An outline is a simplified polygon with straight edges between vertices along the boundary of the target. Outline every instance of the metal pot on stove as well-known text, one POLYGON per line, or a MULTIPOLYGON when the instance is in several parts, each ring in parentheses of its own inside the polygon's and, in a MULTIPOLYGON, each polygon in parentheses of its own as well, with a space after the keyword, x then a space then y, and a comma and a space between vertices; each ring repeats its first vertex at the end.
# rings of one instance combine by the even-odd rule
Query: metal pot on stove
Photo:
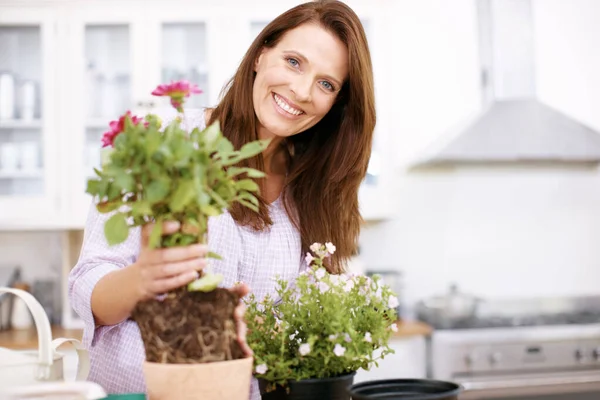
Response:
POLYGON ((476 316, 478 307, 482 299, 465 293, 460 292, 456 284, 452 284, 446 294, 429 298, 421 301, 416 306, 416 310, 418 318, 438 328, 451 328, 462 322, 470 320, 476 316))

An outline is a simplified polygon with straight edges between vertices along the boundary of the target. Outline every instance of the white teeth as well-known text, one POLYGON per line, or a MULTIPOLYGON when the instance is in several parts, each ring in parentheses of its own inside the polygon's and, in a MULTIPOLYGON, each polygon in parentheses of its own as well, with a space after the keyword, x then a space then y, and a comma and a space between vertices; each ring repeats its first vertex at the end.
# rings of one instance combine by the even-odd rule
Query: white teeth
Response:
POLYGON ((302 111, 296 109, 290 106, 281 98, 276 94, 274 94, 274 98, 277 104, 283 109, 289 113, 294 115, 298 115, 302 114, 302 111))

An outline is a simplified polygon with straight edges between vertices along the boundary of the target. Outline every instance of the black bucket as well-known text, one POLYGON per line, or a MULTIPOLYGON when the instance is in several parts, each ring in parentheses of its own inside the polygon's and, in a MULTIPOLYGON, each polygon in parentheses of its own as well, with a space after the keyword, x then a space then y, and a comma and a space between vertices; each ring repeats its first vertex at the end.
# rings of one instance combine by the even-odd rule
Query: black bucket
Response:
POLYGON ((454 383, 442 381, 422 379, 394 379, 392 380, 382 380, 363 382, 350 386, 348 390, 353 400, 457 400, 459 395, 462 390, 460 386, 454 383))
POLYGON ((262 400, 315 400, 319 399, 336 400, 350 400, 350 396, 347 389, 352 385, 355 373, 344 375, 330 378, 310 379, 289 382, 289 393, 287 393, 286 388, 279 386, 273 391, 265 393, 265 389, 269 382, 258 379, 262 400))

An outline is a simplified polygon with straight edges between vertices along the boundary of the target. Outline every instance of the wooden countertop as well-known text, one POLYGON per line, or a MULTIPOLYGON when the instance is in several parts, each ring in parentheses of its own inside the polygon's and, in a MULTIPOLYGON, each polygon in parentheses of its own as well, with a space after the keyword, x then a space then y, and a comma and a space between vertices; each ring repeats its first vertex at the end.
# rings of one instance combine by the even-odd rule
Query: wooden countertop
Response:
POLYGON ((413 336, 426 336, 430 334, 434 329, 429 325, 420 321, 409 321, 401 320, 397 322, 398 332, 395 332, 392 336, 392 338, 407 338, 413 336))
MULTIPOLYGON (((33 349, 37 348, 37 334, 34 328, 29 328, 31 329, 0 331, 0 347, 22 350, 23 349, 33 349)), ((431 326, 419 321, 397 321, 398 332, 394 333, 392 338, 407 338, 412 336, 429 335, 433 330, 431 326)), ((58 326, 52 326, 52 337, 57 338, 61 337, 68 338, 82 339, 83 331, 80 329, 65 329, 58 326)))
MULTIPOLYGON (((0 331, 0 347, 15 349, 19 350, 28 349, 34 349, 38 348, 37 333, 34 327, 27 329, 17 329, 4 331, 0 331)), ((72 338, 81 340, 83 335, 83 330, 79 329, 67 329, 57 326, 52 326, 52 338, 72 338)))

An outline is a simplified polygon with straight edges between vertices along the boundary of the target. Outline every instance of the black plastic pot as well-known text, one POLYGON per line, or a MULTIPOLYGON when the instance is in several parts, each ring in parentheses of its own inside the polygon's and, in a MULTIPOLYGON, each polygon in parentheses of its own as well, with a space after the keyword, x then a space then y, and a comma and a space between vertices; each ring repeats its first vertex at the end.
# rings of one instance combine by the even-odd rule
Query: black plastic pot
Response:
POLYGON ((259 384, 262 400, 315 400, 319 399, 336 400, 350 400, 350 396, 348 392, 348 387, 352 385, 355 373, 352 373, 336 377, 316 379, 311 379, 289 382, 289 393, 287 393, 286 388, 278 386, 276 390, 271 392, 265 393, 265 389, 269 382, 259 379, 259 384))
POLYGON ((353 400, 453 400, 457 400, 459 395, 462 390, 460 386, 454 383, 442 381, 422 379, 395 379, 391 380, 383 380, 364 382, 353 385, 347 389, 353 400))

